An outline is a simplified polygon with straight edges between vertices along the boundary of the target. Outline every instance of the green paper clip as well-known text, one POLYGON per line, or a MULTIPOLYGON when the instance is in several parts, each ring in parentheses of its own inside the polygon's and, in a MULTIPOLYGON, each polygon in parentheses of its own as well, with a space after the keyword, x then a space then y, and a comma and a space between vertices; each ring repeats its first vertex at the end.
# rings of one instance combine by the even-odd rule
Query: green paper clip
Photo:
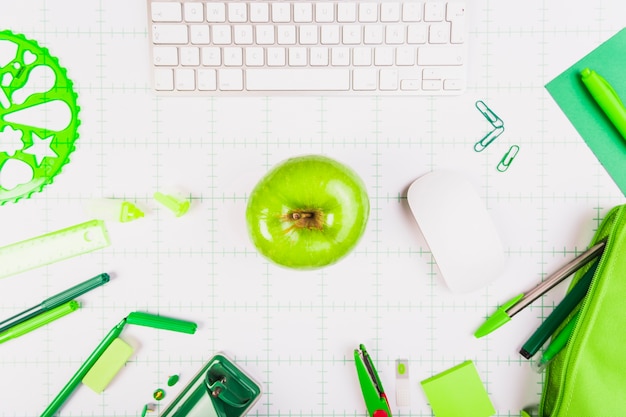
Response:
POLYGON ((502 158, 497 166, 497 170, 500 172, 505 172, 509 167, 513 160, 517 155, 520 149, 518 145, 512 145, 502 158))

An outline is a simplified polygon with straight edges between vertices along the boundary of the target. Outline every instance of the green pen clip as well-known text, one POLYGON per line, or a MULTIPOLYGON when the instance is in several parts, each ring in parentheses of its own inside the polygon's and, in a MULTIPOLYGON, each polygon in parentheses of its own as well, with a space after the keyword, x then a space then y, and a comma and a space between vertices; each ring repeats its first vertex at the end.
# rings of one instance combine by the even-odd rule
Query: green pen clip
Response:
POLYGON ((511 320, 511 316, 506 311, 518 302, 524 297, 524 293, 523 293, 516 296, 498 308, 495 313, 486 320, 478 329, 474 334, 475 337, 478 338, 482 337, 494 331, 511 320))

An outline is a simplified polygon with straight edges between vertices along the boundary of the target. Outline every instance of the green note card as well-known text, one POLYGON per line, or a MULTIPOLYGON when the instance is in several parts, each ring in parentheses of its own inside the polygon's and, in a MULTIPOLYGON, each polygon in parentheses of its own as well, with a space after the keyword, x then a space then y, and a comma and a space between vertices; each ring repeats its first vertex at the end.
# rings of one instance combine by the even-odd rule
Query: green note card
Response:
POLYGON ((580 71, 587 67, 597 72, 610 83, 622 100, 626 103, 626 40, 626 29, 623 29, 547 84, 546 88, 603 166, 616 183, 624 195, 626 195, 626 142, 592 98, 580 78, 580 71))
POLYGON ((472 361, 466 361, 441 373, 422 381, 421 384, 436 417, 489 417, 495 415, 495 410, 489 398, 486 390, 472 361))

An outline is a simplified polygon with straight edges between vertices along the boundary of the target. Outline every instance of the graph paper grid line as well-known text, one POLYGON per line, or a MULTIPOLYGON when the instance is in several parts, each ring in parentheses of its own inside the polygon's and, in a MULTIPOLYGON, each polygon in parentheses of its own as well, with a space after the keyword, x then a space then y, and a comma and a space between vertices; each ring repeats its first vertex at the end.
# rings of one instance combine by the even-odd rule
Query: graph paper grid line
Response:
POLYGON ((458 97, 243 97, 237 98, 157 97, 151 89, 145 2, 58 0, 37 0, 0 4, 0 27, 38 41, 58 57, 78 91, 82 125, 73 158, 50 186, 26 200, 0 207, 0 246, 89 220, 83 206, 93 198, 124 198, 137 204, 147 215, 128 224, 107 222, 111 247, 0 280, 0 320, 100 272, 109 272, 113 279, 104 287, 80 297, 81 310, 0 346, 0 417, 30 417, 40 414, 112 326, 132 311, 144 311, 198 322, 198 333, 190 336, 129 325, 121 337, 135 348, 135 353, 101 396, 81 385, 63 407, 60 416, 137 416, 158 387, 167 390, 160 411, 212 355, 223 350, 262 384, 263 395, 249 415, 259 417, 351 417, 367 415, 353 361, 353 349, 363 342, 374 360, 396 416, 429 417, 433 415, 418 382, 467 360, 473 360, 500 417, 519 415, 519 409, 539 402, 543 380, 517 352, 521 344, 557 304, 567 287, 560 285, 490 336, 475 340, 473 330, 504 301, 527 289, 584 250, 598 224, 611 207, 624 201, 621 193, 547 93, 543 85, 623 27, 621 0, 608 0, 578 8, 565 1, 533 0, 517 5, 487 0, 472 1, 469 7, 469 70, 466 94, 458 97), (245 208, 250 191, 267 170, 284 159, 301 154, 325 154, 351 166, 365 182, 372 206, 366 232, 354 251, 334 266, 315 271, 294 271, 271 264, 254 249, 247 236, 245 208), (503 239, 507 261, 504 273, 488 287, 466 295, 449 293, 406 202, 406 190, 414 179, 437 168, 461 171, 480 193, 503 239), (487 133, 487 122, 474 106, 477 99, 486 102, 503 119, 506 131, 480 154, 473 150, 474 143, 487 133), (179 219, 153 200, 154 191, 177 188, 191 201, 190 211, 179 219), (395 360, 401 358, 409 360, 411 403, 407 408, 395 405, 395 360), (497 172, 496 165, 511 145, 519 145, 520 152, 506 172, 497 172), (165 387, 169 375, 181 375, 177 386, 165 387))

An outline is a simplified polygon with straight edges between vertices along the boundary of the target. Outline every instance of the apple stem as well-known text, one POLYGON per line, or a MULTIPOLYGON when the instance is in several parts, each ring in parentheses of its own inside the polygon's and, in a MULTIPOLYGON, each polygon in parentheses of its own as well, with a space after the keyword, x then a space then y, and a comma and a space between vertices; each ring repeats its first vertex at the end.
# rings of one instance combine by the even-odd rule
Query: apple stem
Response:
POLYGON ((288 231, 294 228, 299 229, 305 228, 323 230, 324 220, 323 212, 318 209, 309 209, 305 210, 294 210, 284 215, 285 220, 293 224, 286 230, 288 231))

